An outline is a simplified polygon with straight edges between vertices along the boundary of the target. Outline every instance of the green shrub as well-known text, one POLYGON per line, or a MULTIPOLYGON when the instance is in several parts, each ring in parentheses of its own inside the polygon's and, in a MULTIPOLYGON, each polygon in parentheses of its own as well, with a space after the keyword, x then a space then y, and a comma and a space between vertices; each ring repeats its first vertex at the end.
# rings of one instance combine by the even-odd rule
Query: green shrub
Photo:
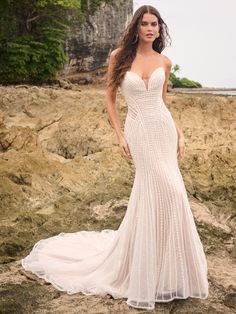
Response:
POLYGON ((63 45, 69 24, 68 14, 73 15, 75 13, 82 23, 84 20, 84 13, 88 8, 87 3, 90 3, 91 9, 95 10, 104 0, 98 0, 90 2, 86 0, 2 0, 3 2, 0 8, 1 17, 0 22, 0 82, 8 83, 27 82, 36 82, 41 83, 55 78, 57 73, 62 69, 67 59, 63 49, 63 45))
MULTIPOLYGON (((187 79, 189 78, 183 77, 181 78, 176 76, 175 73, 171 72, 170 75, 170 81, 172 82, 173 86, 173 88, 199 88, 203 86, 198 82, 191 80, 187 79)), ((176 72, 175 69, 174 71, 176 72)), ((179 70, 179 67, 178 68, 179 70)))
POLYGON ((0 81, 8 83, 15 83, 25 81, 31 81, 40 83, 56 77, 56 74, 61 68, 67 59, 62 48, 62 43, 64 42, 65 30, 61 29, 55 29, 48 27, 40 27, 42 37, 41 41, 36 41, 32 35, 18 37, 13 42, 6 42, 3 38, 0 42, 1 46, 0 73, 0 81))

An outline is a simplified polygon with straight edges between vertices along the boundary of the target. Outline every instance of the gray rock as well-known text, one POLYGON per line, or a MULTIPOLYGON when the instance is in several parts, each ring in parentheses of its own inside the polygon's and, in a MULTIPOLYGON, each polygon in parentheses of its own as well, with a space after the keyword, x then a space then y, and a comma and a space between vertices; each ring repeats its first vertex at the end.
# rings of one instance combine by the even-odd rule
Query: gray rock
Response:
MULTIPOLYGON (((77 83, 80 75, 78 77, 74 77, 81 72, 88 72, 93 71, 102 67, 107 64, 107 58, 110 51, 118 41, 124 30, 127 23, 131 18, 133 11, 133 0, 123 1, 119 1, 111 0, 111 1, 104 3, 97 9, 93 15, 87 15, 85 23, 81 25, 79 19, 75 17, 71 17, 72 27, 66 38, 65 47, 65 51, 69 58, 68 62, 65 66, 62 72, 62 77, 72 77, 77 83)), ((88 84, 88 80, 87 82, 84 84, 88 84)))

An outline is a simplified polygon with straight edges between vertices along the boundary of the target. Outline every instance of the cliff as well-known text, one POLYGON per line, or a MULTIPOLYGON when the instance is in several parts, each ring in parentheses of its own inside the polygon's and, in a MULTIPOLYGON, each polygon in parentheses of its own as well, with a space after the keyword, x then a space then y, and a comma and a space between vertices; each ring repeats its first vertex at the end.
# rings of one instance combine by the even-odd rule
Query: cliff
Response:
POLYGON ((84 77, 81 73, 92 72, 97 70, 107 65, 107 58, 109 53, 113 48, 121 36, 133 13, 133 1, 130 0, 126 1, 115 1, 114 0, 107 2, 103 2, 93 14, 89 11, 86 17, 85 23, 81 24, 78 18, 74 17, 71 21, 71 29, 67 36, 65 44, 65 51, 69 58, 69 61, 66 65, 62 73, 63 76, 74 81, 80 81, 80 79, 84 77))

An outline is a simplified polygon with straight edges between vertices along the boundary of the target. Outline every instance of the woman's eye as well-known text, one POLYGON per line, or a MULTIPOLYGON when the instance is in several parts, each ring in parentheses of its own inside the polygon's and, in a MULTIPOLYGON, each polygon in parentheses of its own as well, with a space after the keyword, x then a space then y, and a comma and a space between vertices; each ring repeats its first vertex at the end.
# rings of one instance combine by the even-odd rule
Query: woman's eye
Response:
MULTIPOLYGON (((144 26, 148 25, 148 23, 144 22, 142 22, 141 25, 144 26)), ((157 23, 155 22, 150 25, 154 26, 157 26, 157 23)))

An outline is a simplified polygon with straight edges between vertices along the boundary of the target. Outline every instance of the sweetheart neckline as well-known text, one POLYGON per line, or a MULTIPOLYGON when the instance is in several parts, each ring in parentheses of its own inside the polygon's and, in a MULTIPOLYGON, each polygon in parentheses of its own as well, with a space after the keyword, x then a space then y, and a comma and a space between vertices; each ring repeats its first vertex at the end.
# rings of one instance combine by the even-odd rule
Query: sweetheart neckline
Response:
POLYGON ((149 82, 154 74, 157 70, 162 69, 165 71, 165 68, 162 66, 160 66, 155 69, 154 70, 151 74, 147 81, 147 85, 145 84, 144 79, 142 79, 140 75, 139 76, 136 72, 130 71, 126 71, 126 73, 131 73, 137 76, 143 83, 145 87, 145 90, 148 91, 149 91, 149 82))

